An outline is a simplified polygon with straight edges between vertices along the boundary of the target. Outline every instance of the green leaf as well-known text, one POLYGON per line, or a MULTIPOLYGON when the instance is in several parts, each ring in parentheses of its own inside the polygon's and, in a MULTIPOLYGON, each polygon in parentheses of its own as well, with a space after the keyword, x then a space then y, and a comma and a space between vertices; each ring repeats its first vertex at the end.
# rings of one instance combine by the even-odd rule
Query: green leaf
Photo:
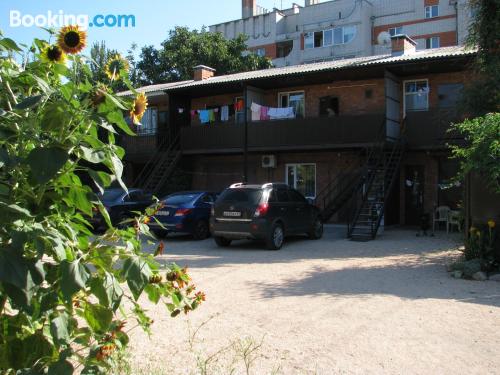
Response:
POLYGON ((153 284, 148 284, 145 288, 145 292, 146 292, 151 302, 155 303, 156 305, 159 301, 161 296, 161 292, 158 286, 153 284))
POLYGON ((50 330, 55 342, 58 346, 69 343, 70 337, 70 333, 69 335, 68 328, 70 323, 69 318, 67 314, 63 313, 57 317, 52 319, 50 326, 50 330))
POLYGON ((122 102, 113 95, 106 92, 104 92, 107 99, 111 102, 117 107, 122 110, 127 110, 127 109, 122 103, 122 102))
POLYGON ((82 146, 79 147, 83 154, 83 159, 95 164, 101 163, 106 160, 106 152, 102 150, 98 150, 86 147, 82 145, 82 146))
POLYGON ((83 265, 78 260, 71 262, 65 260, 61 262, 61 288, 63 295, 67 301, 71 301, 74 294, 80 290, 85 288, 86 283, 89 278, 89 274, 83 265))
POLYGON ((41 121, 41 125, 42 129, 48 131, 56 129, 59 129, 65 125, 68 121, 68 116, 67 109, 60 103, 51 103, 44 108, 44 114, 41 121))
POLYGON ((131 130, 129 126, 126 122, 123 117, 123 114, 119 111, 114 111, 107 114, 106 117, 110 123, 116 124, 118 127, 128 135, 135 136, 136 134, 131 130))
POLYGON ((72 364, 66 360, 59 360, 50 366, 48 369, 47 375, 72 375, 74 372, 74 368, 72 364))
POLYGON ((94 295, 98 298, 101 305, 110 308, 114 311, 116 311, 120 304, 123 295, 123 291, 115 277, 109 273, 106 273, 103 279, 98 278, 94 278, 91 283, 91 290, 94 295))
POLYGON ((65 164, 69 157, 66 151, 57 147, 50 147, 44 148, 38 147, 31 151, 26 160, 30 166, 32 175, 38 183, 43 184, 49 182, 65 164))
POLYGON ((92 217, 92 205, 90 195, 92 194, 85 188, 76 186, 69 189, 67 197, 65 199, 68 203, 68 204, 73 206, 87 215, 92 217))
POLYGON ((112 321, 113 315, 112 310, 100 305, 87 303, 84 310, 84 317, 90 328, 94 331, 100 333, 104 333, 108 331, 112 321))
POLYGON ((110 218, 109 213, 102 203, 100 201, 99 204, 97 206, 99 210, 99 211, 105 220, 106 224, 107 224, 108 228, 112 228, 113 226, 110 218))
POLYGON ((123 189, 127 192, 128 192, 128 190, 122 179, 123 170, 123 166, 122 162, 117 156, 113 155, 111 157, 112 167, 113 165, 113 171, 118 182, 123 189))
POLYGON ((134 297, 137 300, 148 283, 149 285, 149 278, 151 277, 152 273, 149 266, 145 261, 138 257, 133 257, 127 259, 124 264, 122 272, 124 277, 127 281, 128 286, 131 290, 134 297))
POLYGON ((22 52, 22 49, 20 48, 19 47, 15 41, 9 38, 2 38, 4 39, 0 39, 0 45, 4 47, 8 50, 10 50, 18 52, 22 52))
POLYGON ((36 95, 27 98, 22 101, 15 106, 15 109, 23 110, 28 109, 34 107, 40 103, 43 100, 44 96, 42 95, 36 95))
POLYGON ((90 169, 87 170, 90 176, 102 194, 103 193, 105 188, 106 188, 111 185, 112 180, 111 176, 107 173, 101 171, 97 171, 90 169))

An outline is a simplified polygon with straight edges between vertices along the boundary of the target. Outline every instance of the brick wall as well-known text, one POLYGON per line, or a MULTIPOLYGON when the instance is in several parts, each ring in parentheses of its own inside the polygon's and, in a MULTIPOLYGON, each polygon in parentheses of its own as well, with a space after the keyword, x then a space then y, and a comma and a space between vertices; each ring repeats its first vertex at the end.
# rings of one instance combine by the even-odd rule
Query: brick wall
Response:
POLYGON ((264 48, 265 50, 265 57, 272 59, 278 58, 277 57, 277 47, 276 43, 271 43, 273 44, 269 44, 256 46, 249 48, 249 50, 254 52, 258 49, 260 49, 264 48))
POLYGON ((449 32, 444 32, 428 34, 418 35, 411 37, 414 39, 425 39, 433 37, 438 37, 440 38, 440 42, 439 46, 441 47, 445 47, 457 45, 457 35, 455 31, 447 31, 449 32))

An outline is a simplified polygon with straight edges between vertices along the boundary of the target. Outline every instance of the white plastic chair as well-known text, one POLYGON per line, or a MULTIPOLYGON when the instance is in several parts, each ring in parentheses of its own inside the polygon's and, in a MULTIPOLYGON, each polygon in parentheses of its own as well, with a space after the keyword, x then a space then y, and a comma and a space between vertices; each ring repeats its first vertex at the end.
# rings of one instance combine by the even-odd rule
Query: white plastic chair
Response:
POLYGON ((437 222, 438 224, 438 229, 440 223, 444 223, 446 227, 447 234, 448 234, 449 226, 449 217, 450 207, 446 206, 438 206, 435 210, 433 220, 433 233, 435 230, 435 226, 437 222))
MULTIPOLYGON (((448 214, 448 227, 452 229, 454 225, 455 226, 456 226, 458 232, 461 232, 460 211, 450 211, 448 214)), ((449 232, 449 229, 447 229, 447 232, 449 232)))

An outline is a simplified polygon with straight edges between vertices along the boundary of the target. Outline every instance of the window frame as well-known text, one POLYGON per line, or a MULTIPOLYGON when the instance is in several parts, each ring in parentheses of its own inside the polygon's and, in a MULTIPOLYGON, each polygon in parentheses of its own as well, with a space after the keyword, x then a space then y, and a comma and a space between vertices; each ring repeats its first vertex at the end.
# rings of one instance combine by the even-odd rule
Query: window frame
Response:
POLYGON ((296 183, 298 183, 297 182, 296 178, 295 181, 294 186, 290 187, 288 179, 288 168, 290 167, 294 167, 295 176, 296 176, 297 166, 314 166, 314 196, 308 196, 304 194, 301 194, 307 199, 315 199, 317 194, 318 189, 317 188, 317 164, 315 163, 288 163, 286 164, 285 165, 285 182, 290 188, 298 191, 296 183))
MULTIPOLYGON (((286 107, 282 107, 282 102, 281 98, 285 95, 288 96, 288 106, 290 105, 289 100, 291 94, 301 94, 303 95, 304 105, 304 111, 303 116, 302 118, 306 119, 306 109, 305 102, 306 104, 305 97, 305 90, 298 90, 296 91, 292 91, 278 92, 278 108, 284 108, 286 107)), ((298 115, 296 114, 295 114, 296 118, 300 118, 296 116, 298 115)))
POLYGON ((263 47, 259 47, 261 48, 256 48, 254 51, 255 54, 260 57, 265 57, 266 55, 266 49, 263 47))
POLYGON ((439 5, 430 5, 424 7, 424 15, 425 19, 429 19, 439 17, 439 5), (436 14, 434 16, 433 12, 434 8, 436 10, 436 14))
MULTIPOLYGON (((245 117, 244 119, 245 111, 243 107, 243 110, 241 111, 237 111, 235 106, 234 116, 234 123, 237 125, 246 123, 245 122, 245 117), (238 115, 242 115, 243 117, 243 119, 240 123, 238 120, 238 115)), ((236 106, 236 103, 240 100, 242 100, 244 102, 244 96, 238 96, 234 98, 234 103, 236 106)), ((244 105, 245 107, 246 103, 244 103, 244 105)))
POLYGON ((136 131, 135 132, 137 136, 150 136, 157 135, 159 131, 158 132, 159 122, 159 111, 158 107, 154 106, 147 108, 141 120, 141 125, 136 125, 135 127, 136 131), (144 126, 143 121, 148 111, 154 111, 156 114, 156 124, 155 124, 151 126, 144 126))
POLYGON ((394 27, 390 28, 387 30, 390 35, 392 36, 399 35, 403 34, 403 26, 396 26, 398 27, 394 27), (394 34, 390 31, 393 30, 394 30, 394 34), (400 32, 397 32, 398 29, 400 29, 400 32))
POLYGON ((424 109, 419 109, 415 110, 415 109, 410 110, 410 112, 419 112, 428 111, 429 109, 429 100, 430 90, 429 79, 427 78, 422 78, 424 79, 420 79, 404 80, 403 83, 403 110, 405 114, 408 112, 407 106, 407 102, 406 98, 408 94, 409 95, 415 95, 419 93, 409 93, 407 94, 406 89, 406 84, 412 82, 426 82, 427 89, 427 93, 426 108, 424 109))
POLYGON ((337 45, 343 45, 351 43, 355 38, 357 34, 358 30, 356 25, 343 25, 345 26, 340 26, 322 30, 318 31, 310 31, 304 33, 304 49, 314 49, 318 48, 329 47, 337 45), (354 28, 353 36, 351 40, 347 42, 345 40, 346 33, 345 32, 345 28, 354 28), (322 33, 322 41, 321 46, 316 46, 315 42, 317 33, 322 33), (336 44, 335 39, 335 34, 339 29, 341 33, 340 38, 341 42, 336 44), (331 31, 331 44, 325 44, 326 39, 325 34, 331 31))
POLYGON ((426 49, 429 49, 440 48, 440 36, 434 36, 425 39, 425 45, 426 49), (433 46, 432 40, 437 40, 437 46, 433 46), (430 45, 429 47, 428 45, 428 41, 430 45))
POLYGON ((314 32, 307 32, 305 33, 304 34, 304 49, 314 49, 314 32), (307 42, 308 40, 312 40, 312 47, 309 42, 309 47, 307 42))

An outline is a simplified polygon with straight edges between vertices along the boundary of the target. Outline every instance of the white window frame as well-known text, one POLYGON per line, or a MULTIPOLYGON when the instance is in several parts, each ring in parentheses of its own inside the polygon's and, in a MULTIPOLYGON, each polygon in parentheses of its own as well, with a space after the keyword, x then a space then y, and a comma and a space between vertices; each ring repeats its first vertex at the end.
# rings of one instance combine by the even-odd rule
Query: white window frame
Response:
POLYGON ((399 35, 403 34, 403 26, 399 26, 397 27, 393 27, 388 29, 388 33, 392 36, 399 35), (398 29, 400 29, 400 30, 398 33, 398 29), (393 32, 390 31, 393 30, 393 32))
POLYGON ((320 31, 312 32, 308 32, 304 33, 304 49, 312 49, 332 46, 337 45, 342 45, 351 43, 355 38, 357 34, 358 30, 356 25, 344 25, 346 26, 341 26, 320 31), (353 37, 350 42, 345 42, 345 35, 344 28, 353 26, 354 30, 353 37), (322 32, 323 36, 322 45, 318 47, 315 47, 315 32, 322 32), (336 29, 341 31, 341 43, 335 43, 335 33, 336 29), (326 38, 324 33, 331 32, 332 39, 330 44, 325 44, 326 38), (305 42, 309 39, 309 44, 305 42))
POLYGON ((426 49, 430 49, 439 48, 440 46, 440 38, 439 36, 435 36, 433 37, 427 38, 425 39, 426 49), (434 45, 433 41, 437 41, 437 46, 434 45), (428 41, 430 45, 429 47, 428 45, 428 41))
MULTIPOLYGON (((293 91, 279 92, 278 95, 278 108, 284 108, 280 105, 282 105, 281 98, 284 96, 288 96, 288 104, 289 102, 289 98, 291 94, 303 94, 304 100, 304 109, 303 118, 307 117, 306 116, 306 109, 305 102, 306 104, 305 95, 305 91, 303 90, 299 90, 297 91, 293 91)), ((297 119, 297 114, 295 114, 295 115, 297 119)))
MULTIPOLYGON (((429 101, 430 89, 429 80, 427 79, 414 79, 410 80, 407 80, 403 81, 403 109, 405 114, 407 113, 406 102, 406 95, 407 97, 406 88, 406 83, 415 82, 424 82, 425 80, 427 87, 427 95, 426 108, 424 109, 416 110, 412 110, 412 112, 419 112, 428 111, 429 109, 429 101)), ((417 93, 411 93, 408 95, 415 95, 419 93, 417 93)))
POLYGON ((261 57, 265 57, 266 55, 266 49, 262 47, 263 48, 258 48, 254 50, 254 52, 257 56, 261 57))
MULTIPOLYGON (((289 163, 285 165, 285 172, 286 184, 289 185, 288 180, 288 168, 290 167, 294 167, 295 176, 297 175, 296 170, 297 172, 297 166, 314 166, 314 196, 304 196, 307 198, 315 199, 316 198, 317 190, 317 167, 316 163, 289 163)), ((297 180, 295 178, 295 186, 293 186, 294 189, 298 191, 296 185, 297 180)))
MULTIPOLYGON (((234 123, 237 125, 245 123, 244 118, 242 122, 238 122, 238 115, 243 115, 244 117, 245 109, 241 110, 243 111, 236 111, 236 107, 235 109, 234 118, 234 123)), ((243 103, 244 101, 244 96, 236 96, 234 100, 234 104, 236 104, 239 100, 243 100, 243 103)), ((245 103, 244 103, 244 106, 247 104, 245 103)))
POLYGON ((431 5, 429 6, 425 6, 424 11, 424 17, 427 19, 439 17, 439 5, 431 5), (436 10, 436 14, 434 15, 433 16, 433 11, 436 10))

